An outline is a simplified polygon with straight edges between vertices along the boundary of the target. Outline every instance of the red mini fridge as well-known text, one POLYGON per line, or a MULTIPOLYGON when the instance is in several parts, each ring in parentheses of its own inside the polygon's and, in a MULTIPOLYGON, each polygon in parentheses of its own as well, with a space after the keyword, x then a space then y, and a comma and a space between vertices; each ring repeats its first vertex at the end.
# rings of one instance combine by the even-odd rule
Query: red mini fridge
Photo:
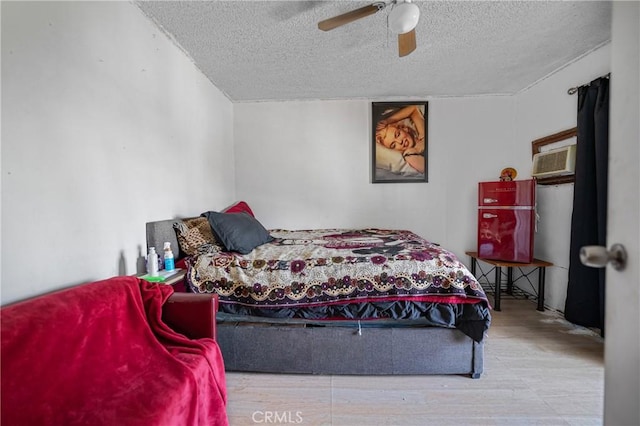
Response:
POLYGON ((526 263, 532 262, 533 258, 535 224, 536 218, 535 203, 536 183, 534 179, 529 180, 486 182, 480 182, 478 189, 478 224, 477 249, 479 258, 526 263))

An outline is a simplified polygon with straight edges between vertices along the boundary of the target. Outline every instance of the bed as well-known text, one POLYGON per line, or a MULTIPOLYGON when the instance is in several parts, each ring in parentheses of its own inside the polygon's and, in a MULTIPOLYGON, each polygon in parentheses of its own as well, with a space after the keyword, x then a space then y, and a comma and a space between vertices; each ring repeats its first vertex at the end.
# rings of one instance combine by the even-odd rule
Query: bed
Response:
POLYGON ((205 212, 201 218, 175 219, 150 222, 146 225, 148 246, 160 247, 167 241, 180 248, 178 257, 187 269, 186 288, 189 292, 218 294, 220 306, 217 316, 219 342, 227 371, 242 371, 284 373, 384 375, 389 374, 465 374, 477 379, 483 371, 484 338, 491 322, 489 304, 481 286, 453 253, 406 230, 360 229, 264 230, 251 213, 252 211, 205 212), (259 237, 246 245, 235 246, 226 234, 242 234, 248 222, 259 227, 259 237), (204 230, 203 219, 213 230, 214 245, 197 238, 192 248, 182 238, 197 228, 204 230))

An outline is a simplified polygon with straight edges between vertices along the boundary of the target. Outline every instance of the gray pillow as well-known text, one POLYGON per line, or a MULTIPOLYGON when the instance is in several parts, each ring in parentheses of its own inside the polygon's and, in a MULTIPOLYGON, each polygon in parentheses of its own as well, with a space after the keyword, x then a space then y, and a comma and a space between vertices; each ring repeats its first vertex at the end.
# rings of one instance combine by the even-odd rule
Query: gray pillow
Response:
POLYGON ((256 247, 273 240, 273 238, 268 232, 255 218, 244 212, 238 213, 222 213, 211 211, 201 214, 201 216, 206 217, 217 240, 222 243, 227 251, 234 251, 243 254, 248 254, 256 247))

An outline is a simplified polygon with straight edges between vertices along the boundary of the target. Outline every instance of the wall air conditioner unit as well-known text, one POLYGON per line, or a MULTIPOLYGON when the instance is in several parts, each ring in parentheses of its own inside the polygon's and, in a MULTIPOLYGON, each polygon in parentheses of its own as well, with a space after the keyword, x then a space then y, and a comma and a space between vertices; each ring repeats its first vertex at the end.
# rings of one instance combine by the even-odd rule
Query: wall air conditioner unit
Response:
POLYGON ((535 154, 533 158, 533 169, 532 176, 539 178, 558 176, 569 175, 573 174, 575 171, 576 144, 572 144, 555 149, 535 154))

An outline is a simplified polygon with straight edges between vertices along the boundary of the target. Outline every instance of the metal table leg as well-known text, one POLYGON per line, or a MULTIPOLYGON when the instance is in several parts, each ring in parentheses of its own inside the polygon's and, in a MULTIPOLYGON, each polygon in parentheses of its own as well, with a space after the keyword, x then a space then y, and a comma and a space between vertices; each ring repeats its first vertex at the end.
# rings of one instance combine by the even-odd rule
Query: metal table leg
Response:
POLYGON ((541 266, 542 267, 538 267, 538 296, 537 311, 544 311, 545 283, 545 278, 546 268, 541 266))
POLYGON ((501 280, 501 267, 499 266, 495 266, 495 287, 494 306, 494 310, 499 311, 500 311, 500 302, 501 280))
POLYGON ((513 293, 513 268, 508 266, 507 271, 507 291, 506 289, 507 294, 512 295, 513 293))

